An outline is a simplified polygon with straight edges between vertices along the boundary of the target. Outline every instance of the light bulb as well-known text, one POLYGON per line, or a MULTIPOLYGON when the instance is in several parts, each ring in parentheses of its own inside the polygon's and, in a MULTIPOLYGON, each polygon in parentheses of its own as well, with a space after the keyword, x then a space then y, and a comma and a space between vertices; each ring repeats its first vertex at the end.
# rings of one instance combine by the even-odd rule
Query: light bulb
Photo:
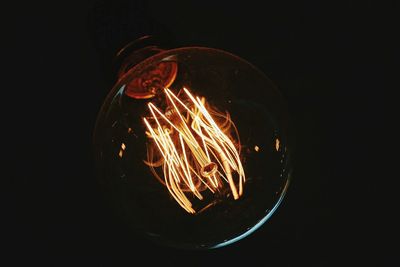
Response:
POLYGON ((118 80, 107 97, 99 113, 94 136, 96 156, 100 179, 112 199, 132 228, 159 243, 182 248, 215 248, 230 244, 248 235, 262 225, 275 211, 285 194, 290 176, 288 128, 286 105, 280 93, 268 78, 251 64, 240 58, 225 51, 202 47, 188 47, 166 50, 149 46, 127 55, 119 73, 118 80))

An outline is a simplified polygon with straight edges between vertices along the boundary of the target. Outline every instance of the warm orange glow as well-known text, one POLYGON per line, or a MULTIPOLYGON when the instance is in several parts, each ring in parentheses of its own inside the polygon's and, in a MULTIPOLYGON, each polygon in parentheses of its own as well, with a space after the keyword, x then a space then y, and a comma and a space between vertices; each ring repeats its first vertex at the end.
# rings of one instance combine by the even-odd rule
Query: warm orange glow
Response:
POLYGON ((120 149, 118 154, 120 158, 121 157, 122 158, 123 157, 123 153, 126 148, 126 146, 123 142, 121 145, 121 149, 120 149))
POLYGON ((236 128, 228 113, 224 114, 216 111, 207 104, 204 98, 195 97, 185 87, 181 93, 176 95, 169 89, 164 90, 168 105, 164 112, 150 102, 148 106, 151 116, 143 119, 148 131, 147 136, 153 140, 157 149, 148 148, 148 160, 144 162, 149 165, 154 175, 166 186, 170 193, 183 209, 193 214, 197 212, 193 207, 190 198, 196 197, 200 200, 204 199, 202 192, 208 190, 215 194, 228 184, 234 199, 238 199, 243 193, 243 187, 245 180, 245 173, 240 158, 240 142, 236 128), (163 180, 156 171, 156 167, 162 167, 163 180))

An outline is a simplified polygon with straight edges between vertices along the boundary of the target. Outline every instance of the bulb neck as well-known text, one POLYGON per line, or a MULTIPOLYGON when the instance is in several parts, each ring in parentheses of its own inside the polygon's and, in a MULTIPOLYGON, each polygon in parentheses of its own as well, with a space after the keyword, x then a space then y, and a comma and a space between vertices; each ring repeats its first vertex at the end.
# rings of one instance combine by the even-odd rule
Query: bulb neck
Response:
POLYGON ((129 43, 119 50, 115 57, 114 63, 117 73, 118 80, 119 79, 132 68, 139 63, 148 58, 166 50, 165 48, 160 47, 160 43, 155 36, 147 35, 133 41, 129 43))
MULTIPOLYGON (((177 73, 177 62, 171 58, 171 60, 159 62, 156 64, 141 69, 140 73, 132 73, 127 81, 125 79, 126 87, 124 91, 128 97, 136 99, 149 99, 155 96, 165 88, 169 87, 175 80, 177 73)), ((128 75, 126 74, 138 64, 143 62, 146 59, 167 50, 158 45, 162 43, 153 36, 144 36, 128 44, 118 52, 115 58, 115 64, 117 71, 118 82, 128 75)))

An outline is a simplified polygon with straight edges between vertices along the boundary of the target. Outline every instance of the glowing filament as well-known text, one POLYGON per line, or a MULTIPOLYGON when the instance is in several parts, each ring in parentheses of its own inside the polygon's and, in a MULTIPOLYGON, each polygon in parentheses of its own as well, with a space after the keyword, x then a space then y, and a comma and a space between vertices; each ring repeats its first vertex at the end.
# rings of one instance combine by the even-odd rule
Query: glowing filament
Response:
POLYGON ((166 187, 180 206, 190 213, 196 212, 189 198, 194 196, 203 201, 203 191, 208 190, 214 194, 223 188, 224 184, 228 184, 234 199, 238 199, 243 193, 243 185, 245 181, 245 175, 240 158, 240 143, 236 128, 230 118, 229 114, 222 114, 206 107, 206 103, 204 98, 195 97, 184 87, 184 95, 180 99, 168 89, 164 90, 167 99, 168 105, 164 113, 152 103, 147 104, 152 116, 143 119, 148 130, 147 136, 153 140, 159 153, 158 158, 154 155, 154 149, 148 149, 148 159, 145 163, 150 166, 153 173, 166 187), (155 167, 162 167, 163 179, 155 172, 155 167), (236 132, 236 139, 231 135, 232 129, 236 132))

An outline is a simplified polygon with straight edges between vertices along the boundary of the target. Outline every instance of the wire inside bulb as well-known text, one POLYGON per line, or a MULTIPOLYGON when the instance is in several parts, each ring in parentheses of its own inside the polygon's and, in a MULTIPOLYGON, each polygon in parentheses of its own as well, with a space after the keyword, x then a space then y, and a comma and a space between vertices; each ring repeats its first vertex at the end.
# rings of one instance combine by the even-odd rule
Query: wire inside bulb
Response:
POLYGON ((242 196, 245 179, 245 173, 240 157, 240 139, 236 128, 228 113, 224 114, 209 106, 204 97, 196 97, 187 89, 183 87, 183 93, 177 96, 170 89, 163 89, 169 107, 164 112, 151 103, 147 104, 151 115, 143 119, 147 129, 146 134, 152 141, 148 147, 148 158, 145 162, 151 169, 156 178, 162 182, 179 205, 189 213, 194 214, 198 211, 194 210, 191 199, 193 195, 200 200, 204 200, 203 191, 208 190, 215 194, 228 185, 235 200, 242 196))

